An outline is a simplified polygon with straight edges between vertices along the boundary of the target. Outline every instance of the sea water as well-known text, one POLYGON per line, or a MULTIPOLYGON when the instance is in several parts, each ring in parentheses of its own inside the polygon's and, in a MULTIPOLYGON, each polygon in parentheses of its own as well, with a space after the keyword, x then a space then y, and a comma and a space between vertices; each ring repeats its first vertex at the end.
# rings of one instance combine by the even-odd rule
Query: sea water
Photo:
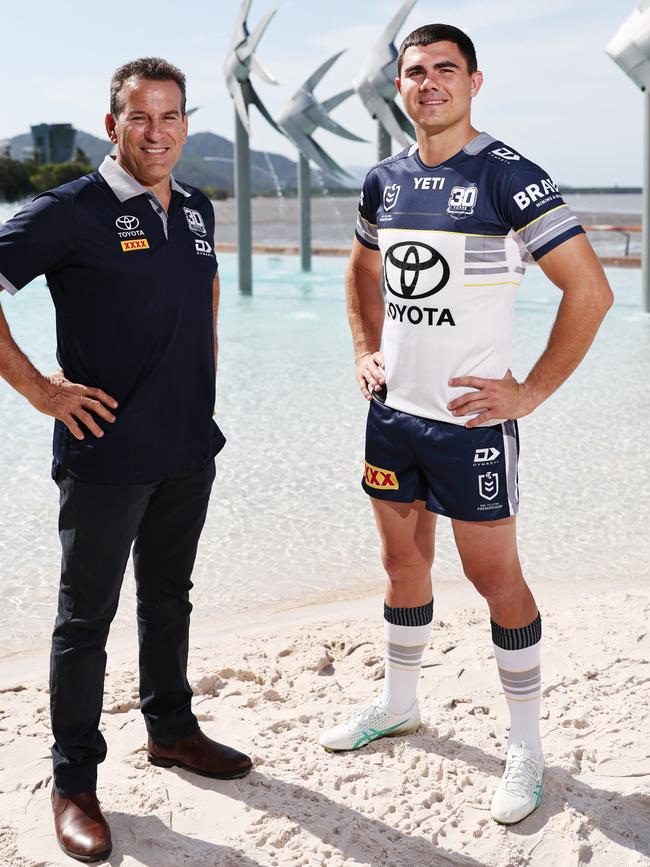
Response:
MULTIPOLYGON (((323 600, 345 599, 382 590, 383 580, 376 535, 367 498, 360 488, 366 407, 355 380, 344 302, 343 258, 315 258, 313 274, 301 274, 296 257, 254 257, 254 295, 245 298, 237 292, 235 256, 220 256, 222 282, 217 418, 229 441, 217 460, 217 475, 194 574, 195 617, 223 624, 234 615, 263 612, 323 600)), ((525 572, 533 588, 539 580, 574 581, 638 579, 649 576, 650 468, 644 438, 649 419, 647 396, 650 377, 650 318, 639 311, 640 271, 611 269, 607 272, 617 299, 584 363, 558 393, 520 423, 521 437, 519 540, 525 572)), ((57 490, 49 475, 52 422, 0 381, 0 563, 3 603, 0 607, 0 654, 46 641, 54 619, 60 555, 57 533, 57 490)), ((525 276, 516 307, 513 373, 522 379, 545 346, 561 294, 535 266, 525 276)), ((17 342, 43 372, 56 369, 53 307, 44 280, 39 278, 13 298, 2 292, 0 300, 17 342)), ((434 580, 465 580, 453 545, 449 522, 441 517, 434 580)), ((134 629, 133 577, 129 566, 115 629, 134 629)))

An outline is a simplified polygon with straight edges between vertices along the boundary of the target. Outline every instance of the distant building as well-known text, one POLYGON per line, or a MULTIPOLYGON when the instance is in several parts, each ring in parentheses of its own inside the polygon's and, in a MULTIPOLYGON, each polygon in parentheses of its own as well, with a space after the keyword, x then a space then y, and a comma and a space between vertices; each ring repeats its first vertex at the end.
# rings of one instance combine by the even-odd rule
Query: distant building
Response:
POLYGON ((64 124, 41 124, 31 127, 31 131, 34 155, 40 163, 63 163, 72 159, 76 135, 76 130, 70 123, 64 124))

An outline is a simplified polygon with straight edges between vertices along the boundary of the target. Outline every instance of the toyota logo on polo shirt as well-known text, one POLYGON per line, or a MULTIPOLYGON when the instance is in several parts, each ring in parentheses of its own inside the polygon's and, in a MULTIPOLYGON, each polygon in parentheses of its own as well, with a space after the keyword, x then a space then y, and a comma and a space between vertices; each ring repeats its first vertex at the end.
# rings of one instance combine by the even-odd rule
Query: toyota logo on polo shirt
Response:
POLYGON ((442 290, 449 280, 450 270, 448 263, 436 249, 423 243, 410 241, 395 244, 388 249, 384 258, 384 270, 386 285, 393 295, 407 299, 419 299, 428 297, 442 290))
POLYGON ((121 230, 126 231, 130 231, 138 228, 139 224, 139 220, 137 217, 129 215, 124 215, 117 218, 115 222, 116 226, 121 230))

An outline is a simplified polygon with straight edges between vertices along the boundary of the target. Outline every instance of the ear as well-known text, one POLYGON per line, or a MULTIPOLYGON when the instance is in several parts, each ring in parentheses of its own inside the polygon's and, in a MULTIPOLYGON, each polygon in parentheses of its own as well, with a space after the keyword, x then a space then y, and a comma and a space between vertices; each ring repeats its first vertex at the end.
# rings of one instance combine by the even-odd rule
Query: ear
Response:
POLYGON ((186 113, 183 118, 183 143, 185 143, 187 139, 188 133, 188 114, 186 113))
POLYGON ((397 92, 401 97, 401 79, 402 78, 398 77, 395 80, 395 84, 397 92))
POLYGON ((108 113, 105 117, 105 126, 106 130, 109 140, 115 144, 117 142, 116 125, 116 121, 112 114, 108 113))
POLYGON ((477 95, 483 83, 483 75, 481 71, 477 70, 471 77, 471 96, 474 97, 477 95))

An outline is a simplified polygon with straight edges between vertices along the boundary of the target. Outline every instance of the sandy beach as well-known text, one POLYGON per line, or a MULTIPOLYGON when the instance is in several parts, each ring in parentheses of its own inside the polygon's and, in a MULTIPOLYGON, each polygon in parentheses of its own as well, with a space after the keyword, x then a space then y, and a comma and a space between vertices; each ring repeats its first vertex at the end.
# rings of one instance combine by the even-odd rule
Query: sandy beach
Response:
MULTIPOLYGON (((501 774, 507 721, 506 704, 501 696, 483 602, 467 584, 442 583, 437 587, 433 637, 425 656, 420 690, 424 724, 418 733, 405 738, 380 740, 360 752, 332 755, 318 747, 319 731, 376 694, 383 678, 381 596, 290 611, 257 622, 241 619, 217 630, 200 621, 193 632, 190 668, 197 714, 206 733, 250 752, 256 765, 249 777, 235 782, 210 781, 181 770, 162 770, 148 764, 144 747, 144 727, 137 705, 135 641, 122 638, 111 641, 102 726, 109 745, 109 758, 100 768, 99 793, 114 835, 111 865, 158 867, 243 867, 293 865, 339 867, 418 867, 443 865, 628 867, 650 864, 650 658, 649 645, 650 591, 642 580, 621 580, 590 583, 541 582, 534 587, 544 617, 542 730, 547 761, 543 802, 535 813, 510 830, 494 823, 488 814, 491 792, 501 774)), ((0 665, 0 864, 6 867, 41 867, 74 863, 57 849, 49 806, 50 775, 46 654, 41 651, 5 658, 0 665)))

